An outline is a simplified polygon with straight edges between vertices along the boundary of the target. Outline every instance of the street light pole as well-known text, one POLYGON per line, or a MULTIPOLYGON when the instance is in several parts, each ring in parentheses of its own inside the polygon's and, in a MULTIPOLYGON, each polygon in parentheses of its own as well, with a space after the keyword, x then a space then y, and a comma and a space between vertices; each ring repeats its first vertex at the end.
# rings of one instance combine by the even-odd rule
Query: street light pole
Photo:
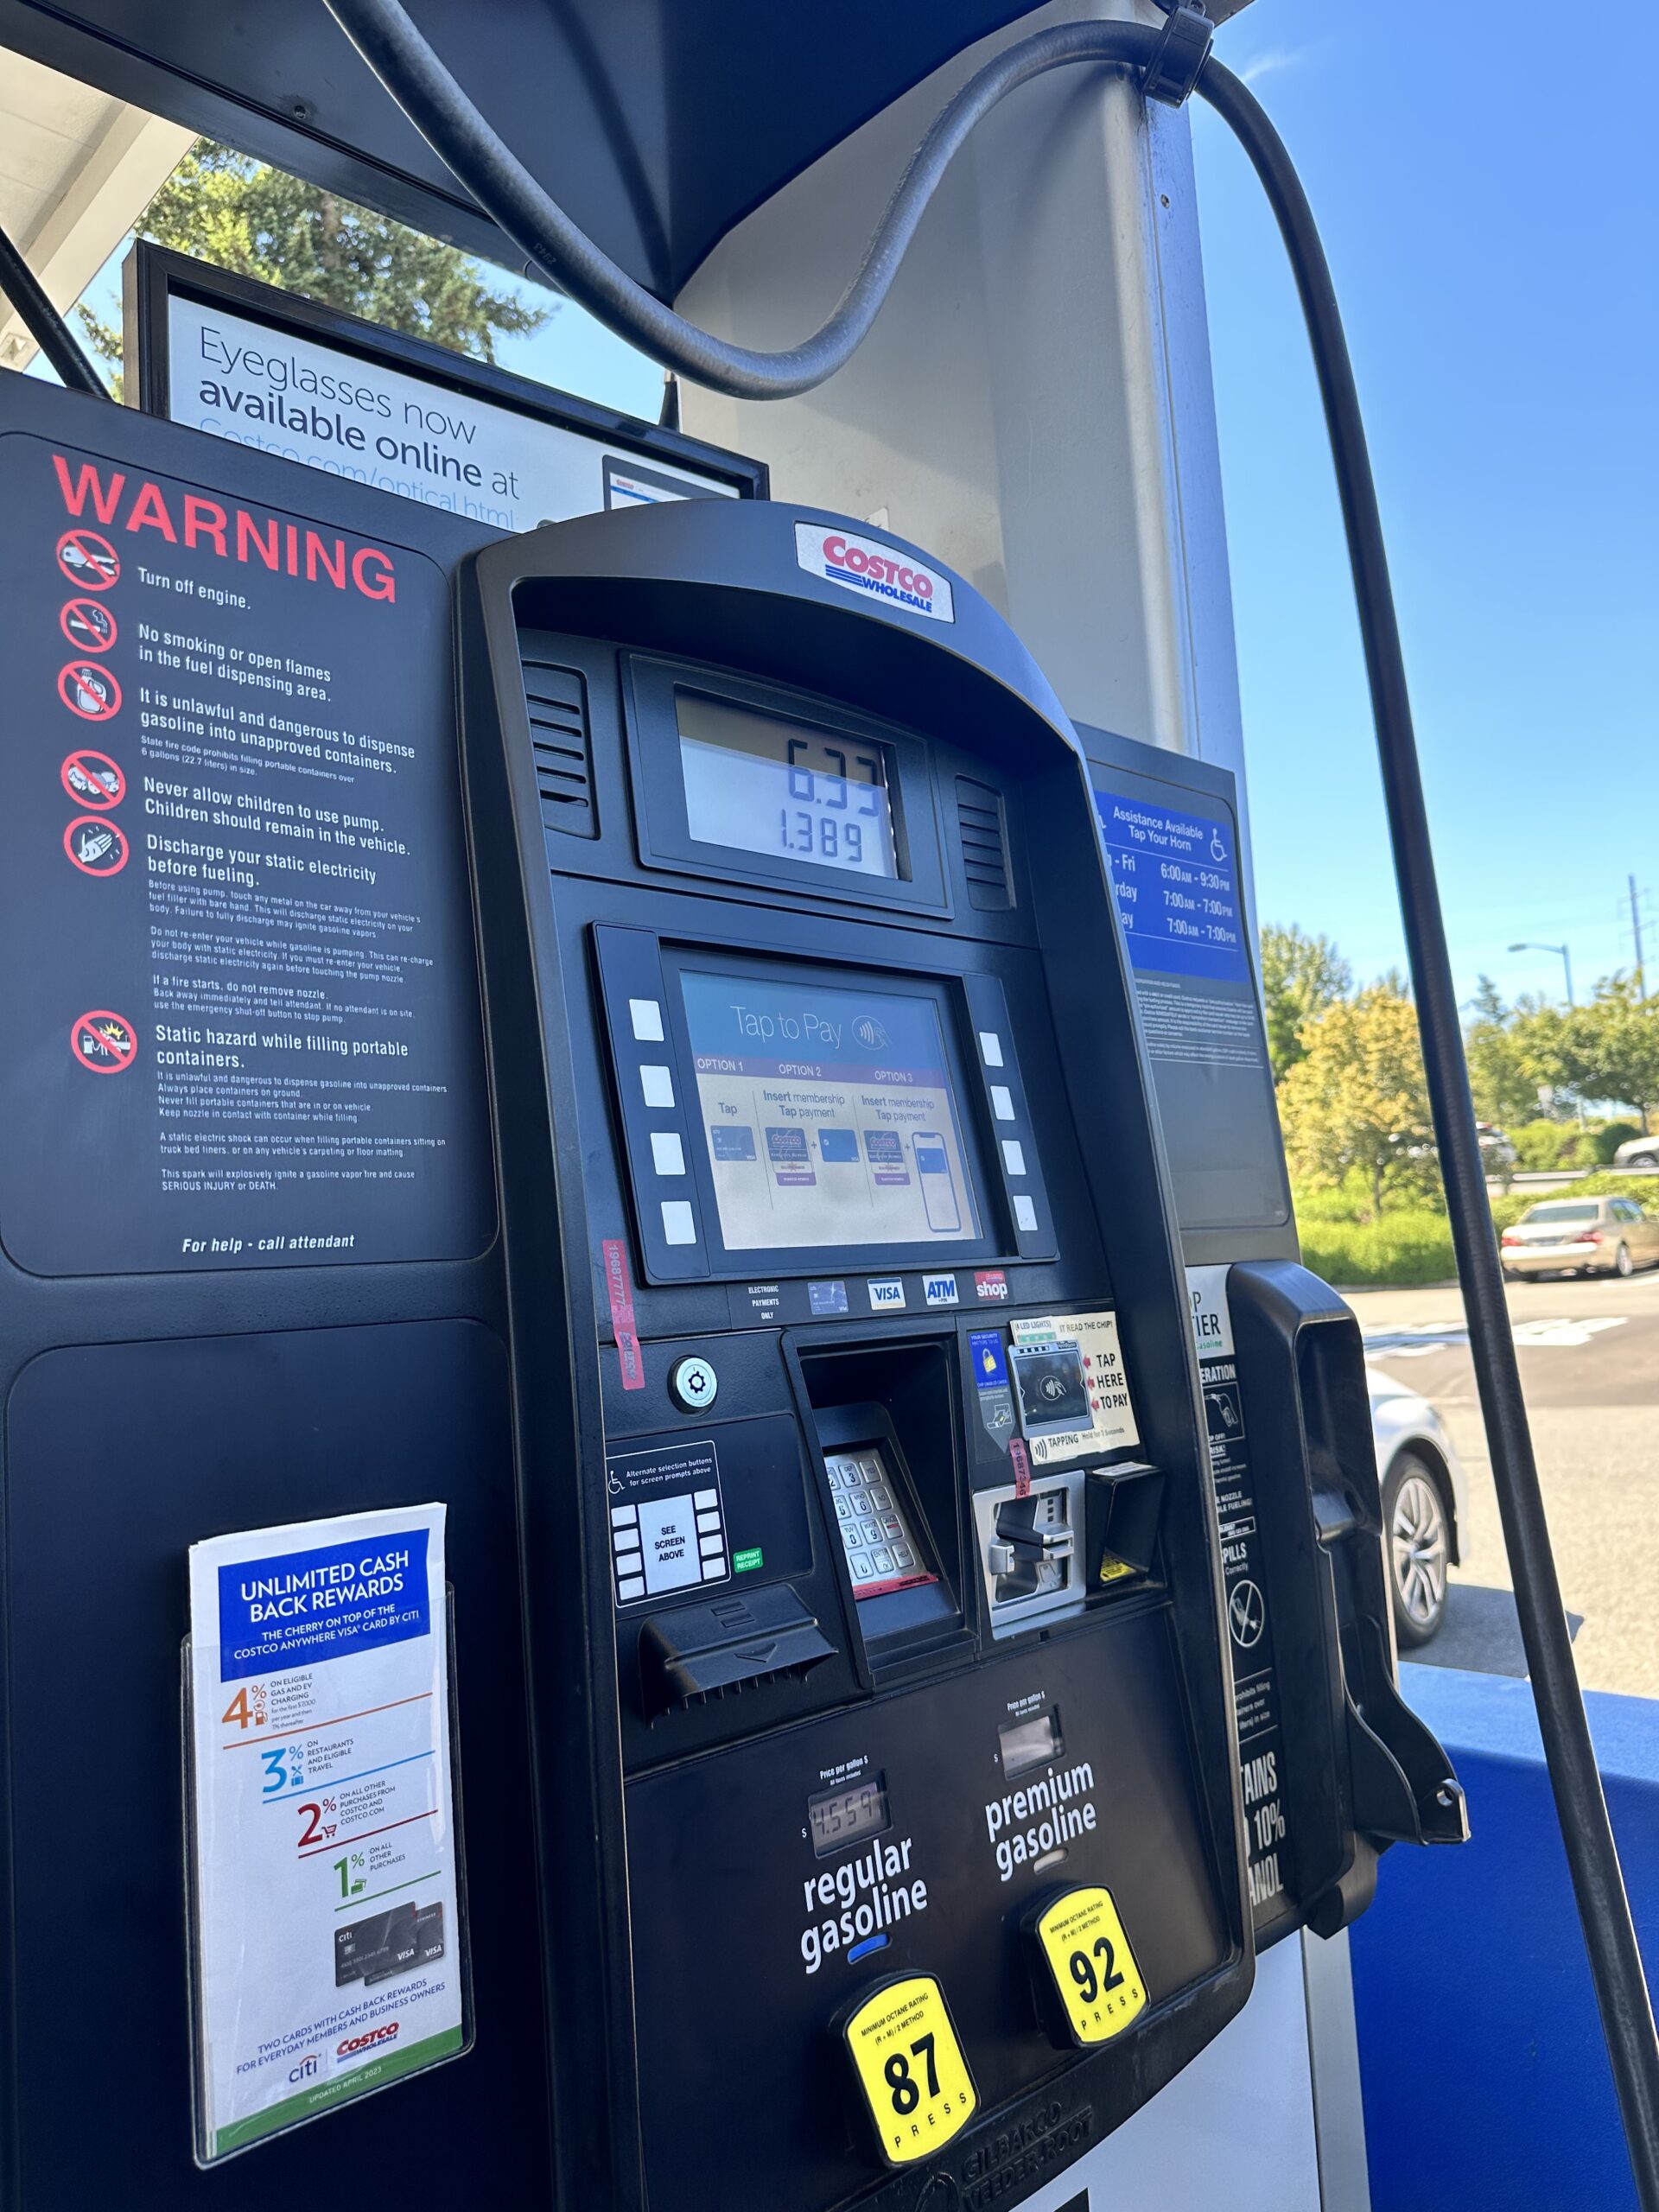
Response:
POLYGON ((1510 945, 1508 949, 1511 954, 1526 950, 1539 950, 1555 954, 1563 959, 1565 971, 1566 995, 1569 1008, 1575 1007, 1575 1003, 1569 947, 1566 944, 1554 944, 1535 941, 1522 941, 1510 945))

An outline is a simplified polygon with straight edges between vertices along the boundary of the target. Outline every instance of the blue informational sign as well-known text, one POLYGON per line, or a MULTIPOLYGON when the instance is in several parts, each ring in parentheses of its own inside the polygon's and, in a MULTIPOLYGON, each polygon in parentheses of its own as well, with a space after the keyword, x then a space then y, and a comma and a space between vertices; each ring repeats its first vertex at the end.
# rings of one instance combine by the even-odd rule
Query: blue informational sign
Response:
POLYGON ((1096 805, 1109 859, 1114 891, 1135 969, 1248 984, 1250 977, 1240 894, 1236 831, 1230 818, 1192 806, 1173 809, 1096 788, 1096 805))
POLYGON ((426 1635, 430 1628, 427 1565, 429 1529, 423 1529, 219 1567, 219 1672, 222 1681, 286 1670, 426 1635))

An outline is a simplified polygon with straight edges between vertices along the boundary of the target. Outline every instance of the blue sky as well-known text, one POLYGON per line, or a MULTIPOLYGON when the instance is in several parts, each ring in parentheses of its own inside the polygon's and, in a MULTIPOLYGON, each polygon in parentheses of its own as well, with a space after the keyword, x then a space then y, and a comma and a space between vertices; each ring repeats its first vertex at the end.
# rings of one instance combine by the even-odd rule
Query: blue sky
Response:
MULTIPOLYGON (((1633 961, 1626 875, 1644 891, 1650 983, 1659 984, 1659 133, 1574 40, 1559 0, 1512 0, 1460 27, 1443 0, 1256 0, 1218 35, 1221 57, 1253 83, 1301 168, 1332 263, 1367 418, 1402 621, 1443 893, 1460 992, 1489 972, 1506 993, 1560 991, 1559 957, 1505 950, 1518 938, 1568 944, 1579 987, 1633 961)), ((1363 979, 1404 960, 1346 559, 1316 391, 1283 252, 1254 177, 1223 124, 1195 102, 1195 134, 1262 917, 1331 933, 1363 979)), ((568 302, 540 334, 503 342, 505 366, 654 417, 661 372, 568 302)), ((1618 16, 1618 73, 1635 88, 1659 76, 1659 11, 1640 7, 1618 16)), ((118 318, 118 257, 88 295, 118 318)))
MULTIPOLYGON (((1504 950, 1518 938, 1569 944, 1579 987, 1631 960, 1626 874, 1649 892, 1649 988, 1659 987, 1659 435, 1656 429, 1659 334, 1659 143, 1643 92, 1659 64, 1659 22, 1647 7, 1620 11, 1615 63, 1591 60, 1601 11, 1522 0, 1461 16, 1441 0, 1256 0, 1218 35, 1217 52, 1250 81, 1297 162, 1327 244, 1366 415, 1402 618, 1443 897, 1460 989, 1486 970, 1508 994, 1561 990, 1560 958, 1504 950)), ((1262 917, 1328 931, 1365 976, 1403 959, 1363 666, 1326 444, 1297 302, 1260 188, 1224 125, 1196 103, 1195 134, 1262 917)))

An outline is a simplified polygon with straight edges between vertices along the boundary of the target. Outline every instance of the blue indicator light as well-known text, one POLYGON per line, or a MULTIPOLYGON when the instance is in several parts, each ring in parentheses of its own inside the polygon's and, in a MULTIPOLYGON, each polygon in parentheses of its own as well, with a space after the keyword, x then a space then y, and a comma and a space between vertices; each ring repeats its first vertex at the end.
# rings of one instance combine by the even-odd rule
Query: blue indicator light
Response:
POLYGON ((884 1932, 869 1937, 853 1946, 845 1955, 847 1964, 852 1964, 887 1946, 890 1939, 888 1934, 884 1932))

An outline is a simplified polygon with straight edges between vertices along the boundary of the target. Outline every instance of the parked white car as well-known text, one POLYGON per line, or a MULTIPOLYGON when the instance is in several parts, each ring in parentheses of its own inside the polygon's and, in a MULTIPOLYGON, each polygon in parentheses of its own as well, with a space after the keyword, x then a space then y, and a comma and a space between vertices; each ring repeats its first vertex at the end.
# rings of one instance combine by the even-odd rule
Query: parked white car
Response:
POLYGON ((1467 1524, 1467 1477, 1438 1414, 1428 1402, 1368 1364, 1367 1376, 1382 1503, 1385 1550, 1398 1647, 1404 1650, 1425 1643, 1438 1631, 1446 1613, 1448 1565, 1465 1563, 1465 1533, 1467 1524))
POLYGON ((1627 1141, 1617 1147, 1613 1156, 1613 1165, 1617 1167, 1659 1167, 1659 1134, 1650 1134, 1627 1141))
POLYGON ((1608 1274, 1627 1278, 1642 1268, 1659 1265, 1659 1222, 1632 1198, 1605 1198, 1549 1199, 1533 1205, 1500 1237, 1500 1260, 1506 1280, 1553 1274, 1608 1274))

